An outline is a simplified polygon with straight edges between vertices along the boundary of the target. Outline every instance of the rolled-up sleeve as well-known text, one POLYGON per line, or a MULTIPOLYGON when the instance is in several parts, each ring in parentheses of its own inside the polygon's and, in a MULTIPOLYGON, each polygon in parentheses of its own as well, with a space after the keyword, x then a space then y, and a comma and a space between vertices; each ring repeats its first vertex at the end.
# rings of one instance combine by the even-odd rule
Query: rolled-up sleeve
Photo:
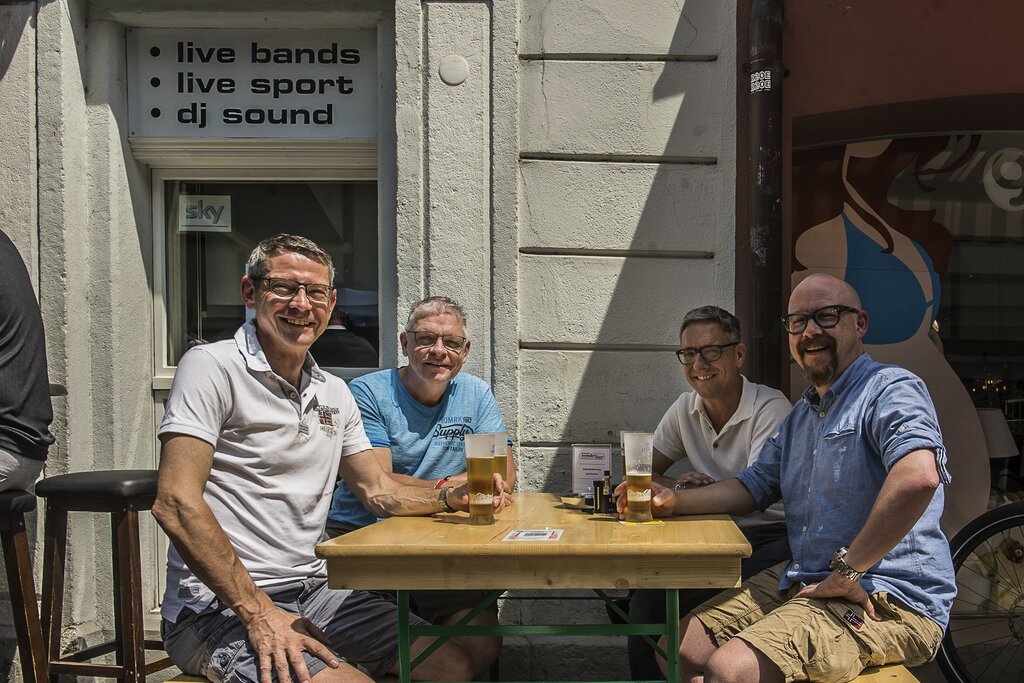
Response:
POLYGON ((737 476, 738 480, 747 488, 761 512, 782 498, 780 478, 782 449, 782 439, 786 430, 785 422, 780 431, 776 436, 769 438, 761 450, 756 462, 740 471, 737 476))
POLYGON ((901 458, 917 450, 930 450, 934 452, 940 479, 943 484, 950 484, 950 477, 946 464, 946 455, 938 422, 927 387, 921 379, 908 373, 895 370, 879 374, 879 380, 884 383, 878 399, 874 402, 873 419, 868 421, 874 430, 873 436, 879 448, 884 466, 888 471, 901 458))

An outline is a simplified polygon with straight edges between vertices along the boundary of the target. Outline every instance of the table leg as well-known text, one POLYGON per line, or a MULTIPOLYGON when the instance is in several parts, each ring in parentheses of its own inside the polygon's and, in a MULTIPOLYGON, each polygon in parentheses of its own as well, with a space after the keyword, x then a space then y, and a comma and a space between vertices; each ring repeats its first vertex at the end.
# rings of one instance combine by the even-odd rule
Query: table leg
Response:
POLYGON ((397 590, 398 625, 398 643, 399 677, 399 683, 411 683, 411 676, 410 660, 411 656, 411 647, 409 619, 409 592, 405 590, 397 590))
POLYGON ((680 642, 679 627, 679 608, 678 589, 667 589, 666 594, 666 645, 665 649, 667 668, 667 683, 677 683, 680 679, 680 667, 679 646, 680 642))

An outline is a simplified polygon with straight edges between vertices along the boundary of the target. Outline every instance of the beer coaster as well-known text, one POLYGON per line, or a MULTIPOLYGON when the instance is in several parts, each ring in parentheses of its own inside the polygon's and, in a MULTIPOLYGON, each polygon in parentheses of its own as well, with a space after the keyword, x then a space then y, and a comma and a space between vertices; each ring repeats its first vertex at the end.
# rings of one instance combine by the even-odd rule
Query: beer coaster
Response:
POLYGON ((638 526, 643 525, 662 525, 665 523, 661 520, 655 520, 644 522, 631 522, 623 520, 619 520, 620 524, 629 526, 634 525, 638 526))
POLYGON ((560 539, 563 533, 563 529, 538 529, 534 530, 512 530, 501 540, 506 541, 556 541, 560 539))

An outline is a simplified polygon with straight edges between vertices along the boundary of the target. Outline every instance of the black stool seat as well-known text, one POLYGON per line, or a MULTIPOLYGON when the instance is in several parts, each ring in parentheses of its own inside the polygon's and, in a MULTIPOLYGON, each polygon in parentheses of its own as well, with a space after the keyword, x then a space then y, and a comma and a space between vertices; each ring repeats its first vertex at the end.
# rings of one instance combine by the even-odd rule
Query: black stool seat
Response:
POLYGON ((17 489, 12 489, 6 491, 0 492, 0 515, 22 514, 34 511, 36 508, 36 496, 28 492, 17 489))
POLYGON ((105 470, 103 471, 89 471, 72 473, 45 478, 36 485, 36 495, 45 498, 53 496, 78 496, 117 499, 125 499, 149 497, 151 501, 155 499, 157 488, 157 470, 105 470))

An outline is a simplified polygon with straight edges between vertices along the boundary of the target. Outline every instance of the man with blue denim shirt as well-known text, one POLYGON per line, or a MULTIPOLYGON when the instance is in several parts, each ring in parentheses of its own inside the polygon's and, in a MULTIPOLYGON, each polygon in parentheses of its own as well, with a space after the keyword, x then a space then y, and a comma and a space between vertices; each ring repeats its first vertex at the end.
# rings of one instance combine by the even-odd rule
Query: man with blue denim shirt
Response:
POLYGON ((820 273, 806 278, 793 292, 785 322, 792 355, 812 385, 754 464, 732 479, 694 490, 676 491, 655 488, 655 514, 745 513, 784 499, 793 561, 766 571, 697 608, 681 622, 683 679, 703 676, 711 680, 852 680, 867 666, 896 662, 917 665, 934 657, 955 593, 955 580, 947 542, 938 527, 943 505, 942 485, 949 482, 941 436, 928 392, 921 380, 903 369, 877 363, 864 353, 862 342, 869 321, 854 290, 846 282, 820 273))

